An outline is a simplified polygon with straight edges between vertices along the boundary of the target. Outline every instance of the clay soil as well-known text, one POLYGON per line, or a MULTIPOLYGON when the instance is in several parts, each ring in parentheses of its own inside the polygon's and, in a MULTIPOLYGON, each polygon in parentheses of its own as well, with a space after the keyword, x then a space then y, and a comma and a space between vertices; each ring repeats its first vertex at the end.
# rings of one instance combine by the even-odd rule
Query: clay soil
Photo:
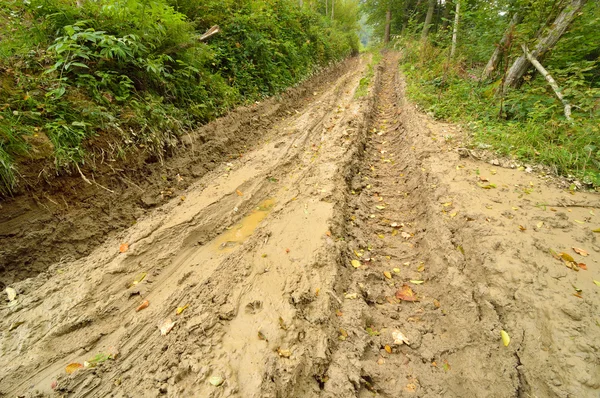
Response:
POLYGON ((78 176, 58 178, 2 204, 0 224, 3 299, 0 305, 0 396, 156 397, 597 397, 600 386, 600 285, 600 233, 600 196, 560 189, 553 178, 522 168, 505 168, 475 159, 464 148, 468 139, 460 127, 435 121, 417 111, 404 97, 404 82, 398 71, 399 53, 386 53, 370 84, 368 95, 358 98, 354 93, 367 72, 368 57, 352 59, 323 73, 278 98, 235 111, 184 138, 180 150, 164 162, 141 161, 98 173, 90 186, 78 176), (511 338, 503 344, 501 330, 511 338))

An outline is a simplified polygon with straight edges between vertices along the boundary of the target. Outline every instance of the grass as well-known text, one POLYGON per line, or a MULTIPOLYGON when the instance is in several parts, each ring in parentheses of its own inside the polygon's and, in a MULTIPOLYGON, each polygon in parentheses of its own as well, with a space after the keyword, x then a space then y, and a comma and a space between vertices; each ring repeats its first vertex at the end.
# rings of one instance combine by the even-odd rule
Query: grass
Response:
POLYGON ((382 58, 381 52, 381 48, 374 48, 367 51, 371 53, 371 57, 370 61, 367 66, 367 70, 364 77, 361 78, 359 85, 355 93, 355 98, 360 98, 366 96, 368 93, 368 89, 374 76, 374 69, 380 62, 382 58))
MULTIPOLYGON (((472 147, 481 144, 488 145, 499 154, 523 161, 548 165, 558 174, 575 176, 593 187, 600 188, 600 111, 583 100, 574 103, 577 107, 573 115, 575 121, 571 123, 564 119, 562 106, 542 77, 536 77, 524 85, 522 89, 509 92, 501 103, 496 91, 501 82, 484 85, 475 77, 481 75, 478 64, 468 69, 463 62, 450 62, 440 50, 432 48, 421 50, 420 46, 408 43, 400 66, 408 80, 407 95, 414 101, 437 118, 465 124, 472 133, 472 147)), ((572 101, 581 98, 572 93, 572 101)), ((597 92, 592 89, 592 98, 597 92)))

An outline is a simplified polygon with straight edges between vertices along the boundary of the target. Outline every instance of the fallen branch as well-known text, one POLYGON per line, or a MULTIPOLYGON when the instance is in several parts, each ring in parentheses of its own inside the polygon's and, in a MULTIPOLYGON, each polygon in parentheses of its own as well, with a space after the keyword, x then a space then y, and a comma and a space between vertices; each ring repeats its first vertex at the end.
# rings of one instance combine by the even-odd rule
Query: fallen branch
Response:
POLYGON ((215 25, 212 27, 199 38, 200 41, 204 41, 208 39, 214 35, 220 32, 220 29, 218 25, 215 25))
POLYGON ((526 56, 529 61, 540 73, 546 79, 558 98, 563 103, 564 107, 564 112, 565 116, 568 121, 572 121, 571 114, 571 106, 567 100, 563 96, 557 83, 548 72, 541 64, 529 51, 526 45, 522 44, 521 46, 526 56))

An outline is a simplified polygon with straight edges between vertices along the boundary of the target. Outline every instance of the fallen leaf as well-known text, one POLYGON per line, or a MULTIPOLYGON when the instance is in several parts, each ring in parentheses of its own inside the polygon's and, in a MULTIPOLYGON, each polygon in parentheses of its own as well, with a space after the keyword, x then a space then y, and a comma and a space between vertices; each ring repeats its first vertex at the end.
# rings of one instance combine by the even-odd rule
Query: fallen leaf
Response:
POLYGON ((16 299, 17 295, 17 293, 15 289, 10 287, 6 287, 5 290, 7 294, 8 298, 9 301, 12 302, 16 299))
POLYGON ((582 269, 585 270, 587 270, 587 265, 583 263, 578 263, 577 266, 582 269))
POLYGON ((166 319, 160 327, 160 331, 161 335, 165 336, 166 335, 172 330, 175 325, 175 321, 174 323, 170 318, 168 319, 166 319))
POLYGON ((558 253, 558 255, 564 260, 570 262, 575 262, 575 261, 572 256, 566 253, 562 252, 558 253))
POLYGON ((489 189, 496 188, 496 185, 491 183, 486 185, 479 183, 478 182, 479 187, 483 188, 484 189, 489 189))
POLYGON ((579 220, 575 219, 574 221, 577 223, 582 224, 584 224, 584 221, 579 220))
POLYGON ((189 306, 189 304, 187 304, 182 307, 178 307, 176 310, 176 314, 179 315, 185 311, 189 306))
POLYGON ((385 206, 379 205, 375 207, 379 210, 384 210, 385 208, 385 206))
POLYGON ((357 268, 361 267, 361 265, 360 261, 355 259, 351 261, 351 265, 355 268, 357 268))
POLYGON ((383 357, 379 357, 378 361, 377 359, 377 364, 379 365, 383 365, 385 363, 385 359, 383 357))
POLYGON ((386 278, 388 279, 392 279, 392 276, 390 272, 388 271, 384 271, 384 273, 383 273, 386 278))
POLYGON ((357 299, 358 296, 357 293, 348 293, 343 296, 347 299, 357 299))
POLYGON ((56 380, 55 380, 51 382, 51 389, 54 390, 57 388, 58 384, 56 380))
POLYGON ((401 272, 400 268, 393 268, 393 272, 397 274, 399 274, 401 272))
POLYGON ((407 239, 411 238, 412 235, 411 234, 406 232, 402 232, 401 235, 403 238, 407 239))
POLYGON ((292 353, 291 350, 287 349, 284 349, 278 348, 277 353, 278 351, 279 356, 286 358, 288 358, 290 357, 292 353))
POLYGON ((208 379, 209 383, 214 386, 217 387, 223 384, 224 382, 224 381, 223 377, 219 376, 213 376, 208 379))
POLYGON ((423 284, 425 282, 421 280, 410 280, 411 283, 419 285, 419 284, 423 284))
POLYGON ((336 316, 340 317, 343 316, 343 312, 339 310, 336 311, 336 316))
POLYGON ((124 253, 128 251, 129 245, 128 243, 122 243, 119 248, 120 253, 124 253))
POLYGON ((596 233, 600 233, 600 228, 599 228, 592 230, 592 232, 596 233))
POLYGON ((444 360, 443 367, 444 371, 446 371, 446 372, 450 370, 451 368, 451 367, 447 360, 444 360))
POLYGON ((394 340, 394 345, 400 345, 404 344, 408 345, 410 344, 408 340, 403 333, 398 330, 393 330, 392 332, 392 336, 394 340))
POLYGON ((148 307, 149 306, 149 302, 148 300, 144 300, 136 309, 136 312, 138 312, 148 307))
POLYGON ((84 365, 80 363, 72 363, 68 365, 67 365, 65 369, 67 374, 72 374, 78 370, 84 368, 84 365))
POLYGON ((138 284, 144 280, 147 274, 146 272, 143 272, 139 274, 138 275, 134 280, 131 285, 132 286, 134 286, 138 284))
POLYGON ((600 287, 600 281, 594 280, 593 279, 594 284, 595 284, 600 287))
POLYGON ((391 354, 392 352, 392 350, 390 346, 389 345, 385 345, 384 348, 387 353, 391 354))
POLYGON ((501 338, 504 345, 504 346, 508 346, 510 342, 510 337, 506 331, 502 330, 501 333, 501 338))
POLYGON ((441 305, 440 302, 436 299, 433 300, 434 305, 436 308, 440 308, 441 305))
POLYGON ((395 297, 404 301, 413 301, 411 302, 418 301, 418 300, 415 294, 412 290, 408 285, 404 284, 401 290, 398 290, 395 295, 395 297))
POLYGON ((239 196, 243 196, 243 194, 240 190, 236 190, 236 194, 239 196))
POLYGON ((522 231, 526 231, 526 228, 524 226, 520 225, 519 224, 519 229, 522 231))
POLYGON ((396 229, 394 229, 391 234, 391 236, 396 236, 398 234, 398 230, 396 229))
POLYGON ((405 390, 408 392, 412 393, 416 392, 417 387, 416 384, 412 383, 410 383, 406 385, 405 390))
POLYGON ((541 221, 540 222, 536 224, 536 226, 539 230, 540 229, 543 227, 544 223, 545 222, 541 221))
POLYGON ((583 249, 574 247, 572 249, 578 254, 582 256, 586 257, 590 254, 588 252, 583 249))
POLYGON ((259 339, 259 340, 263 340, 265 341, 267 340, 264 334, 259 330, 257 334, 259 339))
POLYGON ((286 253, 289 253, 290 251, 289 247, 288 249, 287 247, 285 250, 286 253))

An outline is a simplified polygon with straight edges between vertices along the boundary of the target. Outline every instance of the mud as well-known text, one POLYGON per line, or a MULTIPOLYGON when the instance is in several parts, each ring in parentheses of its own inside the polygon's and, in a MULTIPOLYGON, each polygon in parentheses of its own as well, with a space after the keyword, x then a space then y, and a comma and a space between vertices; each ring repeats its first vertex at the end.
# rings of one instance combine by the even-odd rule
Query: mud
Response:
MULTIPOLYGON (((598 324, 600 250, 596 228, 600 228, 600 197, 561 189, 543 176, 461 157, 464 135, 459 127, 429 120, 405 100, 396 52, 385 55, 366 98, 356 99, 354 93, 366 68, 367 59, 355 60, 332 76, 316 78, 330 82, 301 96, 304 101, 266 121, 255 146, 236 159, 217 161, 197 179, 186 175, 184 187, 134 216, 135 224, 110 234, 79 258, 51 261, 45 273, 10 284, 18 296, 0 308, 3 319, 0 343, 0 396, 32 396, 374 397, 593 397, 600 386, 600 328, 598 324), (554 258, 550 251, 569 253, 584 269, 554 258), (86 362, 90 365, 67 375, 66 365, 86 362), (405 285, 416 295, 415 301, 400 300, 405 285), (508 346, 502 345, 501 329, 511 336, 508 346), (572 246, 587 250, 587 257, 574 252, 572 246), (135 311, 147 299, 149 307, 135 311)), ((233 126, 230 134, 251 131, 233 126)), ((48 220, 46 228, 55 228, 56 221, 48 220)), ((229 121, 215 122, 227 130, 229 121)))

